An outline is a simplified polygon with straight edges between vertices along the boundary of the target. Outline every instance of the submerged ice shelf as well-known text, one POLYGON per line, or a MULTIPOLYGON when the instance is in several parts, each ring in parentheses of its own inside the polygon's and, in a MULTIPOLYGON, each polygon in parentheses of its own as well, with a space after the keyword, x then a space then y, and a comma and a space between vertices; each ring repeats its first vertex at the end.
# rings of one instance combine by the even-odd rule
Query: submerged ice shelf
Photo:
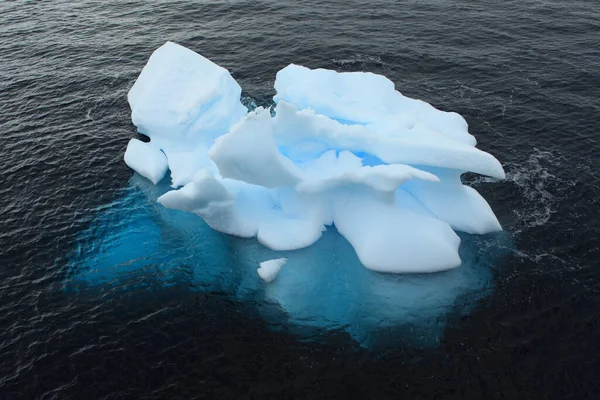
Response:
POLYGON ((198 214, 212 229, 239 237, 255 237, 267 248, 282 251, 300 249, 314 244, 328 227, 333 226, 348 240, 363 265, 375 271, 397 273, 442 271, 460 266, 459 237, 454 231, 478 234, 500 231, 501 227, 487 202, 472 188, 461 184, 460 175, 467 171, 504 179, 504 169, 493 156, 476 148, 476 139, 468 133, 467 122, 457 113, 439 111, 427 103, 402 96, 388 78, 370 73, 342 73, 321 69, 313 70, 292 64, 277 73, 274 115, 260 107, 250 113, 240 102, 241 88, 228 71, 189 49, 168 42, 153 53, 128 95, 133 121, 139 132, 151 138, 148 145, 132 139, 127 149, 125 159, 129 166, 156 184, 169 169, 173 188, 157 200, 164 206, 198 214))
POLYGON ((241 239, 214 231, 198 217, 182 211, 163 207, 155 200, 172 189, 166 179, 156 185, 135 173, 129 184, 110 206, 101 206, 89 228, 81 231, 78 240, 79 246, 69 256, 69 272, 65 287, 66 291, 79 291, 83 297, 88 290, 95 295, 99 289, 106 300, 113 296, 143 297, 149 293, 174 296, 176 301, 167 303, 177 305, 188 294, 206 293, 231 299, 251 315, 257 315, 274 329, 290 331, 307 340, 327 340, 326 331, 343 332, 363 347, 376 348, 408 344, 412 346, 430 346, 438 343, 449 321, 470 311, 479 299, 490 291, 493 270, 500 257, 508 252, 510 244, 504 231, 488 235, 461 234, 462 242, 460 248, 462 267, 433 274, 379 274, 364 268, 348 242, 332 228, 325 232, 319 241, 304 249, 283 252, 270 250, 251 239, 241 239), (260 279, 257 270, 259 263, 284 257, 288 260, 273 281, 267 284, 260 279))

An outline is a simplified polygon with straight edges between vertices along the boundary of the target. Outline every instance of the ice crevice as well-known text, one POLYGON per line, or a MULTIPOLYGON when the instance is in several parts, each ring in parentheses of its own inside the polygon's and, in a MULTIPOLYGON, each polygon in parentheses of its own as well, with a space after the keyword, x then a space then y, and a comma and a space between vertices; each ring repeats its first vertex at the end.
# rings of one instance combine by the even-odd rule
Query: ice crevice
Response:
POLYGON ((168 41, 153 53, 128 95, 133 121, 139 132, 151 138, 148 144, 132 138, 125 153, 126 164, 156 185, 170 170, 173 189, 157 199, 164 206, 197 214, 214 230, 241 237, 256 237, 260 243, 274 250, 292 250, 310 246, 332 225, 349 241, 363 265, 375 271, 395 273, 440 271, 460 266, 458 231, 480 234, 502 230, 487 201, 473 189, 461 183, 460 175, 467 171, 503 179, 505 175, 502 166, 492 155, 476 148, 476 140, 468 131, 468 124, 459 114, 437 110, 428 103, 403 96, 389 79, 372 73, 310 69, 292 64, 277 73, 274 111, 260 107, 250 112, 241 103, 241 88, 228 71, 193 51, 168 41))

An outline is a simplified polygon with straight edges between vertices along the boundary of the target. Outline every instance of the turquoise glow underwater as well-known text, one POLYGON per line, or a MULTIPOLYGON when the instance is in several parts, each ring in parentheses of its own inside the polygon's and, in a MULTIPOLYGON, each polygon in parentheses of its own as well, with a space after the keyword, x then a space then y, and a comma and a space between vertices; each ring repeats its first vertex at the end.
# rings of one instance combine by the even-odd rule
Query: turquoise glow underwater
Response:
POLYGON ((275 329, 290 329, 304 339, 318 340, 320 333, 330 331, 345 332, 361 345, 367 347, 400 342, 429 346, 438 343, 449 320, 469 312, 481 298, 491 290, 494 266, 511 246, 506 233, 478 236, 461 234, 460 252, 463 263, 458 269, 432 274, 379 274, 363 267, 349 243, 332 226, 316 244, 302 250, 281 252, 270 251, 252 239, 235 238, 215 231, 194 214, 166 208, 156 202, 157 198, 170 188, 165 178, 157 187, 135 173, 122 196, 112 203, 99 208, 95 219, 79 238, 78 245, 69 260, 69 275, 65 287, 67 291, 104 286, 119 287, 124 290, 137 290, 149 281, 165 286, 184 283, 193 292, 220 293, 248 304, 275 329), (260 262, 285 256, 288 260, 275 281, 269 284, 262 282, 256 272, 260 262))

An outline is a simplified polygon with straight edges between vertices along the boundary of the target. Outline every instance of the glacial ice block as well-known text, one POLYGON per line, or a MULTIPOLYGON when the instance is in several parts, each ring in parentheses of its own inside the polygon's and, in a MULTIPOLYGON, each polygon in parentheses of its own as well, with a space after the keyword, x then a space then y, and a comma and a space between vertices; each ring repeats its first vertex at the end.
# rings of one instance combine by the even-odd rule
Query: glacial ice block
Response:
POLYGON ((440 111, 424 101, 409 98, 396 91, 393 82, 381 75, 366 72, 339 72, 323 69, 312 69, 292 64, 277 72, 275 87, 277 92, 275 102, 284 101, 295 105, 300 109, 312 109, 320 114, 348 124, 368 125, 386 121, 410 126, 419 121, 457 141, 472 146, 476 144, 475 138, 468 133, 468 126, 463 117, 456 113, 440 111))
POLYGON ((427 170, 440 178, 439 183, 433 184, 423 181, 410 181, 403 188, 439 219, 447 223, 455 230, 473 234, 483 234, 502 230, 499 222, 486 200, 474 189, 461 183, 460 176, 460 171, 428 167, 427 170))
POLYGON ((274 141, 270 112, 262 108, 258 108, 245 117, 243 122, 234 126, 229 133, 217 139, 208 154, 218 167, 222 176, 270 188, 281 186, 292 186, 300 181, 301 171, 287 158, 280 154, 274 141))
POLYGON ((463 142, 458 141, 422 122, 405 127, 396 124, 391 120, 383 120, 368 126, 345 124, 319 113, 321 110, 308 109, 298 110, 299 106, 280 99, 275 109, 276 115, 273 119, 276 144, 290 157, 299 161, 314 159, 327 150, 348 150, 358 154, 365 154, 379 159, 381 163, 394 164, 425 165, 473 172, 494 177, 504 180, 505 174, 500 162, 491 155, 463 142))
POLYGON ((404 208, 382 202, 368 195, 352 193, 339 199, 339 204, 335 207, 334 218, 336 228, 353 246, 360 260, 367 268, 380 272, 402 273, 411 272, 434 272, 458 267, 461 262, 458 253, 460 240, 448 224, 432 216, 423 215, 404 208))
POLYGON ((269 283, 273 281, 277 276, 281 270, 282 266, 286 264, 287 260, 286 258, 279 258, 281 259, 276 259, 265 261, 260 263, 260 267, 256 270, 259 276, 265 283, 269 283))
MULTIPOLYGON (((129 94, 133 120, 139 131, 152 138, 148 148, 159 149, 166 157, 174 189, 157 199, 163 206, 197 214, 214 230, 245 238, 255 237, 264 246, 278 251, 299 249, 314 244, 329 226, 335 226, 354 248, 363 265, 378 272, 434 272, 458 267, 461 262, 458 251, 460 240, 454 230, 480 234, 501 230, 500 224, 486 201, 474 189, 461 184, 460 175, 467 171, 503 179, 505 175, 501 164, 491 155, 475 147, 476 141, 469 133, 466 121, 456 113, 441 111, 424 102, 403 96, 388 78, 370 73, 345 73, 290 65, 277 73, 274 111, 260 107, 249 113, 240 103, 240 87, 227 71, 194 52, 171 42, 154 52, 129 94)), ((148 167, 131 163, 132 168, 148 167)))
POLYGON ((172 42, 167 42, 153 53, 128 94, 128 99, 132 112, 132 120, 140 132, 158 141, 161 146, 166 144, 184 148, 199 141, 207 142, 227 132, 231 125, 247 112, 246 108, 240 103, 241 89, 237 82, 232 78, 228 71, 193 51, 172 42))
POLYGON ((215 167, 207 155, 208 148, 213 144, 214 139, 228 132, 232 125, 247 113, 247 109, 241 104, 241 88, 228 71, 193 51, 172 42, 167 42, 153 53, 128 94, 128 99, 132 112, 132 120, 139 132, 151 138, 151 143, 164 152, 167 158, 173 186, 178 187, 192 182, 196 172, 205 167, 215 167))
POLYGON ((142 176, 150 180, 153 184, 157 184, 164 176, 168 169, 167 159, 164 153, 158 148, 149 143, 145 143, 135 138, 129 141, 124 157, 125 163, 131 168, 142 176))
POLYGON ((235 207, 235 200, 224 185, 217 179, 212 174, 207 168, 196 174, 194 180, 178 190, 169 191, 158 198, 158 202, 168 208, 177 209, 194 213, 203 218, 210 227, 218 231, 242 237, 253 237, 256 233, 256 229, 241 218, 235 207))

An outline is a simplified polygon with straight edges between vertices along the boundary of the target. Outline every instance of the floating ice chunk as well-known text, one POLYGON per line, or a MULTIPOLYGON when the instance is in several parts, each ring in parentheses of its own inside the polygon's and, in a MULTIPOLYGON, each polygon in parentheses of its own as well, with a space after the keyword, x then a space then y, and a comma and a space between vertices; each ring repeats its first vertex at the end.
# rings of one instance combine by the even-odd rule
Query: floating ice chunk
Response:
MULTIPOLYGON (((208 225, 221 232, 244 238, 256 236, 260 243, 274 250, 294 250, 309 246, 318 240, 325 229, 323 215, 306 209, 294 212, 283 212, 279 203, 279 193, 260 186, 250 185, 239 181, 217 178, 208 168, 199 172, 192 182, 177 190, 168 192, 157 199, 165 207, 191 212, 203 218, 208 225)), ((304 205, 311 204, 307 201, 304 205)))
POLYGON ((350 242, 362 264, 370 269, 381 272, 401 273, 412 272, 434 272, 458 267, 461 263, 458 251, 460 240, 448 224, 433 217, 417 213, 389 204, 384 203, 370 196, 357 193, 351 193, 338 199, 334 215, 334 223, 339 232, 350 242))
POLYGON ((164 152, 166 154, 171 174, 172 187, 178 187, 183 186, 193 181, 197 172, 205 168, 207 168, 212 171, 218 170, 213 161, 207 156, 208 147, 203 144, 198 144, 196 148, 180 150, 167 148, 164 152))
POLYGON ((261 223, 257 234, 257 240, 265 246, 273 250, 295 250, 310 246, 318 240, 326 229, 324 224, 319 219, 287 218, 282 216, 280 219, 270 219, 261 223))
POLYGON ((247 110, 240 102, 241 88, 228 71, 189 49, 168 41, 153 53, 129 93, 128 98, 132 113, 132 120, 140 132, 150 137, 153 144, 159 148, 166 154, 171 174, 173 186, 177 187, 192 182, 194 175, 202 168, 214 165, 207 155, 208 149, 216 138, 228 132, 231 126, 246 114, 247 110))
POLYGON ((128 144, 124 157, 125 163, 136 172, 149 180, 154 184, 157 184, 164 176, 168 170, 167 159, 164 153, 157 147, 150 143, 145 143, 137 139, 131 139, 128 144))
POLYGON ((473 234, 483 234, 502 230, 501 226, 486 200, 474 189, 461 183, 459 171, 430 167, 426 169, 440 178, 440 183, 434 184, 424 181, 410 181, 403 188, 412 195, 435 216, 441 220, 447 222, 455 230, 473 234))
POLYGON ((406 97, 395 90, 394 83, 383 76, 366 72, 339 72, 323 69, 312 69, 292 64, 277 72, 275 84, 276 91, 275 102, 284 101, 294 104, 300 109, 311 109, 323 115, 348 124, 368 125, 382 121, 404 119, 408 116, 414 122, 419 121, 455 140, 471 146, 476 144, 475 138, 468 133, 468 124, 458 113, 440 111, 423 101, 406 97))
POLYGON ((239 216, 235 207, 235 200, 222 183, 217 180, 208 169, 204 169, 197 174, 193 181, 178 190, 170 191, 159 197, 158 202, 167 207, 195 213, 204 219, 206 223, 214 229, 218 231, 242 237, 253 237, 256 233, 256 229, 252 226, 245 223, 244 219, 239 216))
POLYGON ((258 275, 264 282, 269 283, 273 281, 277 276, 281 270, 282 266, 286 264, 287 260, 286 258, 279 258, 281 259, 276 259, 265 261, 260 263, 260 267, 257 270, 258 275))
POLYGON ((250 113, 239 123, 234 126, 229 133, 217 139, 215 143, 209 151, 209 155, 218 166, 220 174, 224 177, 270 188, 281 186, 292 186, 301 180, 301 171, 288 159, 279 153, 273 138, 272 119, 269 111, 260 107, 254 111, 250 113))
POLYGON ((306 180, 297 185, 296 188, 300 193, 314 193, 351 185, 364 185, 378 192, 389 193, 394 191, 401 185, 411 179, 416 178, 439 183, 439 179, 434 175, 406 165, 398 164, 393 165, 363 166, 358 168, 340 173, 310 180, 306 180))
POLYGON ((228 71, 193 51, 172 42, 167 42, 153 53, 129 93, 128 98, 132 111, 132 120, 141 132, 160 142, 160 146, 178 141, 178 145, 185 147, 199 140, 211 140, 228 131, 229 127, 246 114, 247 110, 240 102, 241 88, 228 71))
POLYGON ((367 154, 377 158, 383 163, 395 164, 426 165, 468 171, 503 179, 505 174, 501 164, 491 155, 472 146, 453 139, 423 123, 416 124, 410 129, 402 131, 389 121, 379 122, 377 126, 347 125, 319 114, 312 110, 299 110, 292 104, 280 100, 275 109, 277 115, 273 118, 275 142, 288 157, 298 161, 309 160, 319 157, 323 152, 331 149, 352 151, 358 154, 367 154))

